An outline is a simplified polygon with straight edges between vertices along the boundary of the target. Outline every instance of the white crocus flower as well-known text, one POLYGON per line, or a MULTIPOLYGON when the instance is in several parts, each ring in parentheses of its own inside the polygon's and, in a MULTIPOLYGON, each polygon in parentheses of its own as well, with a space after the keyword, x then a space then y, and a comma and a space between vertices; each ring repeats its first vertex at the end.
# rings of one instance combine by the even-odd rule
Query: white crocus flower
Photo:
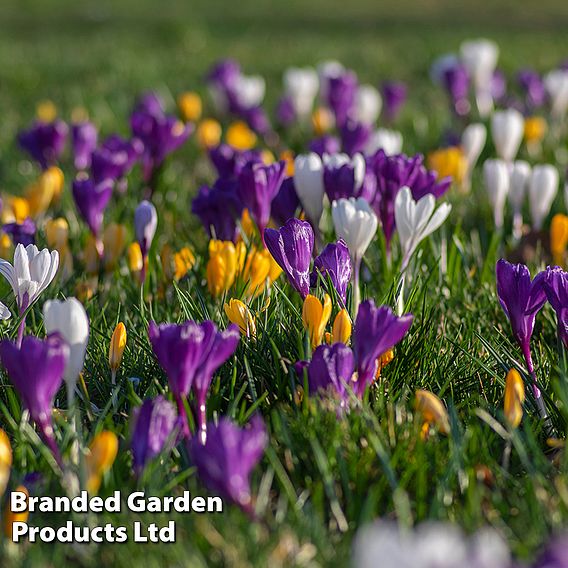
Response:
POLYGON ((518 240, 522 235, 522 208, 528 188, 531 171, 531 167, 528 162, 521 160, 517 160, 512 165, 510 171, 509 198, 513 211, 513 236, 518 240))
POLYGON ((369 155, 374 153, 380 149, 384 151, 387 156, 399 154, 402 152, 403 140, 402 134, 398 131, 384 128, 379 128, 373 132, 365 148, 365 152, 369 155))
POLYGON ((558 69, 549 72, 544 78, 544 82, 545 88, 550 98, 551 104, 551 111, 553 116, 562 119, 568 110, 568 70, 558 69))
POLYGON ((319 88, 319 80, 317 72, 313 69, 308 67, 305 68, 291 67, 285 71, 283 79, 285 93, 291 100, 297 115, 301 120, 309 116, 312 110, 314 100, 317 95, 319 88))
POLYGON ((43 306, 43 314, 45 329, 48 334, 56 332, 60 334, 69 346, 69 354, 64 373, 64 378, 66 382, 69 406, 73 402, 75 386, 83 367, 89 336, 89 322, 87 314, 82 304, 75 298, 71 297, 64 301, 57 300, 45 302, 43 306))
POLYGON ((329 80, 340 76, 345 71, 345 67, 339 62, 335 60, 327 60, 320 63, 317 67, 317 72, 319 77, 320 93, 320 98, 325 101, 327 97, 328 91, 329 80))
POLYGON ((416 202, 413 198, 410 188, 405 186, 400 189, 395 200, 395 220, 403 255, 401 271, 405 270, 413 254, 420 243, 441 226, 448 216, 451 210, 451 205, 446 203, 441 204, 436 210, 436 198, 429 193, 416 202))
POLYGON ((486 188, 493 211, 495 225, 498 230, 503 227, 504 208, 506 199, 509 189, 510 182, 509 177, 509 170, 507 165, 503 160, 497 159, 489 159, 484 162, 483 167, 483 174, 486 188))
POLYGON ((364 84, 358 86, 355 96, 355 100, 352 118, 356 121, 365 124, 371 125, 376 123, 382 108, 382 98, 380 92, 373 86, 368 84, 364 84))
POLYGON ((491 81, 496 67, 499 54, 498 46, 492 41, 487 39, 480 39, 476 40, 470 40, 462 43, 460 49, 461 60, 467 69, 472 79, 475 91, 476 101, 479 113, 483 117, 487 117, 491 112, 493 108, 493 100, 491 92, 491 81))
POLYGON ((349 164, 353 167, 354 171, 355 189, 359 189, 362 185, 364 181, 366 172, 366 163, 362 153, 355 153, 352 158, 348 154, 342 153, 337 153, 333 154, 323 154, 323 160, 324 170, 326 166, 330 169, 338 169, 344 165, 349 164))
POLYGON ((534 166, 530 180, 529 187, 529 203, 532 225, 535 230, 540 230, 546 217, 550 211, 553 202, 558 190, 559 180, 559 175, 558 171, 553 165, 546 164, 534 166))
POLYGON ((486 142, 487 134, 487 130, 484 124, 480 123, 472 123, 467 126, 462 133, 461 144, 467 163, 467 169, 463 184, 463 190, 467 192, 470 190, 472 173, 486 142))
POLYGON ((306 214, 314 227, 317 228, 323 211, 323 198, 324 194, 323 171, 323 164, 322 160, 318 154, 312 152, 308 154, 299 155, 295 158, 294 165, 294 186, 299 199, 306 214))
POLYGON ((235 95, 239 103, 242 107, 247 109, 259 106, 263 101, 265 93, 265 81, 261 76, 255 75, 245 76, 247 75, 239 75, 234 84, 235 95))
POLYGON ((337 238, 343 239, 348 247, 354 265, 353 280, 354 291, 353 312, 356 315, 360 301, 359 277, 361 261, 376 232, 378 224, 377 217, 366 200, 362 198, 353 198, 347 199, 343 198, 332 202, 332 217, 337 238))
POLYGON ((516 109, 510 108, 510 109, 494 112, 491 118, 491 133, 498 157, 509 163, 513 161, 521 144, 524 132, 524 119, 522 114, 516 109))

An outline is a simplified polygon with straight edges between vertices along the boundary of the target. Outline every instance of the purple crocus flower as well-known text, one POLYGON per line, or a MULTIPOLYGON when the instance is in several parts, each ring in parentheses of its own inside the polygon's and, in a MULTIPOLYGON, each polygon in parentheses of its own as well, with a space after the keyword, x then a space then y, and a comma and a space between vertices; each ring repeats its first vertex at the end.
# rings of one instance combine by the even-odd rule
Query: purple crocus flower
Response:
POLYGON ((144 200, 137 207, 134 214, 134 222, 136 238, 139 244, 142 255, 145 259, 147 255, 156 231, 158 218, 156 208, 151 202, 144 200))
POLYGON ((346 387, 353 385, 352 380, 354 369, 354 356, 352 350, 342 343, 336 343, 330 346, 323 344, 317 347, 313 353, 312 358, 307 368, 308 374, 309 389, 311 394, 321 391, 327 391, 331 390, 340 397, 340 408, 344 408, 347 406, 349 394, 346 387))
POLYGON ((267 228, 264 232, 264 241, 270 253, 286 274, 293 287, 305 298, 309 292, 310 284, 310 276, 309 272, 314 242, 314 231, 308 222, 293 218, 289 220, 279 230, 267 228))
POLYGON ((340 133, 343 149, 347 154, 352 155, 358 152, 362 152, 366 146, 371 136, 372 130, 372 125, 359 122, 347 121, 340 127, 340 133))
POLYGON ((134 469, 137 475, 141 475, 147 463, 163 452, 167 442, 172 444, 177 423, 177 413, 174 405, 162 396, 151 399, 146 399, 140 408, 136 409, 134 415, 134 426, 131 441, 131 446, 133 455, 134 469))
POLYGON ((383 83, 382 90, 384 104, 384 108, 387 120, 391 122, 395 120, 406 100, 407 96, 407 88, 405 84, 401 82, 388 81, 383 83))
POLYGON ((300 203, 295 189, 293 177, 284 178, 278 193, 272 202, 271 209, 271 216, 278 224, 283 225, 288 220, 294 217, 300 203))
POLYGON ((457 62, 443 71, 441 79, 443 84, 451 99, 453 108, 457 115, 463 116, 468 113, 470 106, 468 100, 468 96, 470 84, 469 75, 465 66, 457 62))
POLYGON ((51 416, 55 396, 63 381, 63 376, 67 360, 69 356, 69 347, 58 334, 54 334, 43 340, 30 336, 24 337, 20 347, 14 342, 7 340, 0 341, 0 359, 31 417, 39 429, 44 440, 54 455, 59 464, 62 465, 61 457, 55 441, 51 416))
POLYGON ((209 150, 209 157, 218 174, 222 178, 232 178, 238 176, 243 167, 250 162, 263 164, 261 153, 255 150, 240 151, 227 144, 221 144, 209 150))
POLYGON ((74 158, 74 164, 76 169, 80 170, 84 170, 90 167, 91 163, 91 156, 97 145, 98 133, 96 127, 92 122, 86 121, 72 124, 72 143, 74 158))
POLYGON ((127 140, 115 134, 108 137, 99 148, 95 149, 91 157, 91 171, 93 179, 97 184, 108 179, 113 180, 117 180, 125 176, 132 168, 135 163, 143 153, 144 149, 143 143, 137 139, 127 140))
POLYGON ((236 220, 242 216, 243 205, 237 194, 237 185, 235 180, 219 178, 212 187, 202 186, 192 202, 192 213, 199 217, 210 238, 228 241, 236 241, 238 230, 236 220))
POLYGON ((62 120, 56 120, 52 122, 35 121, 29 129, 20 133, 18 137, 18 141, 21 148, 27 152, 34 159, 38 162, 42 169, 46 169, 57 161, 63 151, 68 131, 67 125, 62 120))
POLYGON ((25 247, 35 243, 36 226, 32 219, 28 217, 22 223, 14 222, 6 224, 2 227, 3 231, 11 236, 12 241, 14 245, 21 244, 25 247))
POLYGON ((339 75, 328 78, 327 95, 327 103, 334 113, 337 126, 342 127, 345 123, 354 104, 358 81, 354 72, 346 71, 339 75))
POLYGON ((546 295, 544 287, 544 283, 546 276, 546 272, 541 272, 531 281, 530 271, 524 264, 511 264, 500 258, 496 266, 497 291, 501 305, 510 322, 513 334, 523 353, 528 369, 533 381, 533 391, 541 413, 544 409, 540 391, 537 386, 530 348, 530 340, 533 332, 536 315, 546 302, 546 295))
POLYGON ((330 135, 324 135, 320 137, 312 140, 309 144, 309 151, 318 154, 321 158, 325 154, 335 154, 339 152, 341 147, 340 142, 338 138, 330 135))
POLYGON ((311 277, 311 287, 316 287, 318 280, 318 274, 322 275, 325 281, 326 277, 329 277, 334 287, 344 304, 346 303, 346 296, 347 288, 351 278, 352 270, 351 260, 349 250, 344 241, 341 239, 334 243, 328 243, 322 252, 314 261, 314 268, 311 277))
POLYGON ((361 155, 357 155, 351 160, 344 159, 344 154, 324 158, 324 167, 323 178, 324 188, 327 196, 331 202, 344 198, 359 197, 361 191, 366 170, 365 160, 361 155))
POLYGON ((548 301, 556 313, 557 319, 558 336, 561 340, 565 348, 568 349, 568 272, 563 271, 560 267, 556 267, 552 268, 548 267, 546 271, 546 276, 544 280, 544 288, 548 301))
POLYGON ((292 99, 288 96, 283 96, 279 101, 276 110, 276 116, 278 123, 282 126, 286 128, 292 125, 297 119, 295 107, 292 99))
POLYGON ((507 92, 507 87, 506 78, 502 70, 496 69, 493 74, 491 81, 491 94, 493 99, 497 102, 501 102, 505 100, 507 92))
POLYGON ((223 107, 219 110, 234 112, 239 105, 234 91, 236 83, 241 75, 241 69, 239 63, 232 59, 223 59, 216 63, 207 75, 206 80, 210 87, 215 101, 217 105, 223 107))
POLYGON ((135 108, 135 112, 139 112, 145 114, 156 117, 163 116, 165 114, 163 102, 160 96, 156 92, 150 91, 143 94, 138 100, 135 108))
POLYGON ((253 131, 261 135, 265 135, 271 131, 271 125, 265 110, 260 106, 254 106, 254 107, 243 109, 239 113, 253 131))
POLYGON ((269 165, 263 165, 250 162, 242 169, 238 177, 238 193, 244 207, 248 208, 249 212, 256 223, 261 235, 266 227, 270 218, 271 205, 272 201, 278 193, 285 175, 286 164, 283 160, 269 165))
POLYGON ((551 539, 545 547, 543 551, 539 554, 535 562, 531 566, 534 568, 568 568, 568 535, 564 534, 565 535, 556 536, 551 539))
POLYGON ((361 397, 367 387, 374 382, 377 370, 379 358, 403 339, 411 325, 414 317, 409 313, 398 318, 389 307, 385 306, 376 307, 373 300, 367 300, 360 304, 355 323, 353 338, 353 347, 358 377, 353 390, 361 397))
POLYGON ((422 163, 417 169, 416 174, 410 187, 413 198, 416 202, 427 194, 432 194, 437 199, 443 196, 450 187, 452 182, 452 177, 448 176, 438 180, 438 175, 436 171, 428 170, 422 163))
POLYGON ((517 81, 522 90, 525 95, 525 103, 528 109, 531 110, 542 106, 546 101, 546 90, 541 76, 536 71, 526 68, 521 70, 517 74, 517 81))
POLYGON ((99 234, 102 226, 104 211, 112 195, 112 182, 108 179, 97 184, 90 178, 80 174, 73 182, 72 190, 74 201, 81 216, 87 224, 92 233, 96 238, 99 234))
POLYGON ((206 443, 202 444, 197 436, 192 439, 190 446, 190 456, 197 469, 197 473, 202 483, 212 492, 223 496, 239 506, 250 515, 254 517, 250 485, 250 474, 261 458, 268 441, 268 437, 262 419, 258 416, 254 416, 247 428, 240 428, 229 419, 221 417, 218 424, 212 423, 208 426, 209 434, 206 443))

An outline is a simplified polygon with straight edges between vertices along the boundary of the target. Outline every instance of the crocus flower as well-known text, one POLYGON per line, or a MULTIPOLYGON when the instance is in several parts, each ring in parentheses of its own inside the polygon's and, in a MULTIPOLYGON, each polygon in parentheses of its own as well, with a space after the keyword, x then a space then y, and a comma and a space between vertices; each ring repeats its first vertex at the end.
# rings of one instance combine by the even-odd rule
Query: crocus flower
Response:
POLYGON ((334 243, 329 243, 315 260, 310 283, 312 288, 316 287, 318 282, 318 275, 322 275, 324 286, 329 276, 333 286, 345 305, 346 299, 347 287, 351 278, 352 268, 349 250, 345 242, 341 239, 334 243))
POLYGON ((311 348, 314 349, 323 341, 326 326, 330 318, 332 306, 330 296, 326 293, 323 304, 315 295, 308 294, 304 300, 302 315, 302 320, 304 327, 308 332, 310 340, 311 348))
POLYGON ((550 99, 552 116, 558 119, 562 119, 565 115, 568 108, 568 69, 558 69, 549 72, 544 78, 544 82, 545 88, 550 99))
POLYGON ((339 152, 341 146, 340 141, 336 136, 325 135, 318 138, 314 139, 310 142, 308 147, 309 151, 315 153, 321 158, 322 158, 324 154, 334 154, 339 152))
POLYGON ((109 346, 109 364, 111 371, 111 377, 112 383, 114 386, 116 379, 116 375, 121 364, 127 341, 127 331, 123 322, 119 322, 114 329, 109 346))
POLYGON ((356 122, 352 120, 348 120, 340 127, 340 133, 343 151, 350 155, 364 151, 369 141, 372 134, 372 126, 362 122, 356 122))
POLYGON ((367 84, 358 85, 355 95, 355 99, 351 114, 351 118, 357 123, 362 123, 366 125, 373 125, 377 120, 380 114, 382 107, 382 97, 378 90, 373 85, 367 84))
POLYGON ((360 153, 356 153, 351 159, 347 154, 340 153, 331 155, 324 154, 323 161, 324 165, 323 178, 325 191, 331 203, 332 202, 341 198, 359 197, 365 179, 366 169, 366 165, 364 157, 360 153))
POLYGON ((256 223, 261 235, 266 227, 270 218, 271 204, 278 193, 285 175, 286 163, 283 161, 268 165, 263 165, 252 163, 247 164, 241 171, 238 177, 237 187, 239 196, 243 204, 249 211, 256 223))
POLYGON ((83 306, 76 298, 71 297, 63 301, 56 300, 44 302, 43 313, 44 324, 47 334, 58 333, 65 341, 70 349, 64 372, 64 378, 66 383, 69 406, 73 405, 75 385, 84 365, 84 361, 89 337, 89 322, 87 314, 83 306))
POLYGON ((86 474, 86 489, 90 495, 96 495, 99 490, 104 474, 110 470, 118 454, 119 444, 117 435, 113 431, 103 430, 94 437, 89 446, 89 453, 85 456, 86 474))
POLYGON ((89 168, 91 164, 91 156, 97 145, 97 140, 98 134, 95 125, 88 121, 73 124, 71 130, 75 169, 82 170, 89 168))
POLYGON ((546 545, 537 558, 534 564, 532 564, 532 568, 566 568, 567 564, 568 542, 568 535, 564 534, 559 536, 554 536, 546 545))
POLYGON ((524 130, 524 119, 521 113, 515 109, 511 108, 501 111, 496 111, 492 114, 491 121, 491 133, 493 141, 498 157, 507 163, 511 163, 517 154, 519 148, 522 141, 524 130))
POLYGON ((293 287, 305 298, 309 292, 310 282, 310 265, 314 243, 314 233, 311 225, 307 222, 296 219, 290 219, 280 230, 268 229, 264 230, 264 241, 272 256, 286 274, 293 287))
POLYGON ((444 404, 434 393, 422 389, 418 389, 415 394, 415 409, 420 414, 423 421, 422 435, 426 438, 430 426, 436 426, 440 432, 447 434, 450 430, 448 413, 444 404))
MULTIPOLYGON (((87 224, 91 232, 95 237, 99 236, 102 227, 104 211, 109 202, 112 195, 112 182, 107 179, 97 184, 92 178, 81 175, 74 180, 72 188, 73 197, 77 208, 81 216, 87 224)), ((103 254, 101 249, 100 254, 103 254)))
POLYGON ((559 267, 552 268, 548 267, 546 271, 546 276, 544 282, 544 288, 547 298, 557 315, 557 322, 558 336, 562 342, 566 349, 568 349, 568 273, 564 271, 559 267))
POLYGON ((445 69, 442 74, 441 81, 451 100, 454 112, 459 116, 467 115, 470 109, 468 97, 470 82, 469 74, 465 66, 458 61, 453 65, 445 69))
POLYGON ((20 223, 16 222, 8 223, 2 226, 2 231, 10 236, 14 245, 20 244, 26 247, 35 243, 36 225, 31 218, 28 217, 20 223))
POLYGON ((306 68, 290 67, 285 71, 283 79, 285 93, 292 106, 294 113, 300 120, 304 120, 309 117, 319 88, 319 79, 317 73, 314 69, 308 67, 306 68))
POLYGON ((510 168, 509 185, 509 201, 513 210, 513 234, 516 239, 520 238, 522 234, 522 226, 523 222, 522 215, 522 208, 524 203, 528 188, 531 172, 531 167, 528 162, 521 160, 516 160, 510 168))
POLYGON ((124 177, 131 169, 142 154, 144 147, 142 141, 135 139, 130 140, 124 139, 115 134, 108 137, 99 148, 95 149, 91 156, 91 172, 94 182, 98 184, 106 180, 118 180, 124 177))
POLYGON ((291 98, 287 96, 283 96, 278 102, 275 113, 276 119, 279 124, 284 127, 288 127, 294 123, 297 119, 296 111, 294 107, 294 103, 291 98))
POLYGON ((493 210, 495 227, 500 230, 503 226, 504 208, 510 184, 508 166, 503 160, 497 159, 489 159, 484 162, 483 167, 483 175, 488 196, 493 210))
POLYGON ((517 81, 525 94, 525 103, 527 108, 531 110, 540 107, 545 103, 546 97, 546 92, 542 78, 537 72, 531 69, 522 69, 516 74, 517 81))
POLYGON ((395 202, 395 218, 403 255, 401 270, 405 270, 414 252, 422 240, 431 234, 441 226, 448 216, 451 210, 451 205, 444 203, 435 210, 435 197, 429 193, 417 201, 413 200, 409 187, 404 187, 398 192, 395 202))
POLYGON ((233 284, 237 275, 243 269, 245 258, 245 247, 242 241, 236 244, 230 241, 211 240, 209 243, 209 259, 206 268, 206 276, 209 291, 213 297, 217 297, 228 290, 233 284))
POLYGON ((52 122, 34 122, 29 130, 21 132, 18 137, 19 145, 34 159, 38 162, 42 169, 46 169, 51 165, 55 164, 63 151, 68 131, 67 125, 62 120, 56 120, 52 122))
POLYGON ((208 156, 221 179, 225 179, 236 178, 245 165, 252 161, 262 164, 263 162, 260 152, 253 150, 240 151, 228 144, 221 144, 208 150, 208 156))
POLYGON ((558 213, 552 217, 550 228, 550 247, 554 264, 562 266, 564 265, 564 257, 567 245, 568 245, 568 216, 560 213, 558 213))
POLYGON ((38 427, 45 442, 53 453, 59 464, 62 464, 60 454, 55 441, 51 416, 54 398, 62 382, 66 364, 69 354, 69 347, 59 335, 55 334, 43 340, 30 336, 24 338, 20 346, 10 340, 3 340, 0 344, 0 359, 22 400, 23 404, 38 427))
POLYGON ((510 322, 513 334, 523 353, 528 369, 533 381, 533 392, 539 406, 539 411, 545 415, 544 405, 536 381, 530 348, 530 341, 534 327, 535 317, 547 300, 544 285, 546 275, 545 271, 540 273, 532 280, 528 268, 522 264, 511 264, 501 258, 496 264, 497 291, 501 305, 510 322))
POLYGON ((197 436, 192 439, 190 446, 190 456, 197 469, 199 478, 206 488, 215 494, 219 494, 241 507, 246 512, 253 516, 253 510, 250 483, 250 474, 261 458, 268 441, 268 437, 261 417, 254 416, 247 428, 240 428, 229 419, 221 417, 218 424, 211 423, 208 427, 208 438, 204 445, 197 436))
POLYGON ((4 430, 0 428, 0 498, 4 495, 10 477, 10 473, 13 459, 12 450, 9 438, 4 430))
POLYGON ((271 216, 275 222, 281 225, 285 224, 286 221, 294 217, 300 203, 296 191, 293 177, 288 177, 284 179, 276 196, 273 200, 271 206, 271 216))
POLYGON ((162 453, 166 448, 166 444, 174 442, 177 417, 175 406, 162 396, 158 396, 153 399, 146 399, 141 406, 134 411, 134 425, 131 440, 134 470, 139 477, 148 463, 162 453))
POLYGON ((336 123, 339 127, 343 126, 349 115, 355 101, 357 86, 357 77, 352 71, 346 71, 336 76, 330 77, 327 83, 327 103, 332 110, 335 116, 336 123))
POLYGON ((510 369, 507 374, 506 378, 504 404, 504 413, 508 424, 514 429, 518 427, 522 419, 523 411, 522 405, 525 399, 525 390, 523 381, 521 376, 516 369, 510 369))
POLYGON ((384 354, 402 340, 412 323, 413 317, 410 313, 398 318, 389 307, 385 306, 376 307, 373 300, 365 300, 359 307, 356 318, 353 339, 353 347, 358 375, 354 390, 361 397, 367 387, 374 381, 378 366, 377 360, 384 354))
POLYGON ((156 207, 150 202, 144 199, 137 207, 134 214, 134 222, 136 238, 141 250, 143 258, 144 266, 142 270, 141 280, 144 281, 145 277, 145 265, 149 250, 156 231, 158 221, 156 207))
POLYGON ((298 197, 307 216, 315 229, 317 229, 323 210, 324 182, 323 183, 324 168, 322 160, 318 154, 312 152, 309 154, 296 156, 294 163, 294 184, 298 197))
POLYGON ((335 200, 332 205, 332 216, 335 230, 337 237, 343 240, 348 248, 353 262, 354 270, 353 274, 354 314, 358 308, 360 299, 359 274, 362 259, 377 230, 378 220, 367 201, 362 198, 352 198, 335 200))
POLYGON ((462 186, 466 192, 470 190, 471 184, 471 176, 474 168, 485 145, 487 136, 487 130, 484 124, 480 123, 471 123, 463 131, 461 139, 461 146, 467 161, 468 165, 467 173, 465 177, 462 186))
POLYGON ((248 338, 256 336, 256 326, 254 317, 249 307, 240 300, 234 298, 230 298, 229 303, 224 303, 224 312, 231 323, 238 325, 240 331, 242 335, 248 338))
POLYGON ((391 122, 395 120, 406 101, 407 95, 407 87, 403 82, 388 81, 383 83, 382 87, 382 91, 385 115, 388 121, 391 122))
POLYGON ((529 205, 532 223, 533 228, 537 231, 541 229, 544 220, 548 214, 558 191, 559 179, 559 174, 557 169, 553 165, 546 164, 534 166, 530 179, 528 191, 529 197, 529 205))
POLYGON ((382 150, 388 156, 399 154, 402 152, 403 140, 402 134, 398 131, 384 128, 379 128, 371 134, 365 148, 365 154, 370 155, 375 154, 378 150, 382 150))

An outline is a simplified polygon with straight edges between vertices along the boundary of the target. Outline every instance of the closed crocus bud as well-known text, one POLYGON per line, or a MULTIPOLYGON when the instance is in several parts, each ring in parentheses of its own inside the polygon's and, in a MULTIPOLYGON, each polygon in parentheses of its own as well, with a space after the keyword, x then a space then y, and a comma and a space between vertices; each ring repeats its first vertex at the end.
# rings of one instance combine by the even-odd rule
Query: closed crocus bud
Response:
POLYGON ((147 256, 149 250, 156 231, 158 219, 156 209, 153 204, 146 200, 143 200, 138 206, 135 211, 134 218, 135 234, 141 250, 143 257, 147 256))
POLYGON ((73 404, 75 385, 80 374, 83 369, 85 356, 89 337, 89 322, 87 314, 82 304, 75 298, 69 298, 64 301, 55 300, 46 302, 43 307, 44 326, 48 334, 59 333, 69 346, 69 356, 65 365, 64 378, 66 382, 69 407, 73 404))
POLYGON ((568 273, 557 266, 553 268, 549 267, 545 271, 544 288, 547 299, 550 304, 556 313, 557 319, 557 329, 558 337, 566 349, 568 349, 568 273))
POLYGON ((379 150, 383 150, 386 155, 390 156, 402 153, 403 139, 402 135, 399 131, 383 128, 379 128, 371 134, 365 148, 365 153, 370 156, 379 150))
POLYGON ((510 109, 494 112, 491 118, 491 133, 498 157, 508 163, 512 162, 516 156, 524 134, 524 119, 521 113, 515 109, 509 108, 510 109))
POLYGON ((245 265, 242 270, 241 277, 246 286, 246 292, 248 297, 256 297, 264 290, 270 277, 269 277, 271 265, 271 257, 270 252, 265 249, 259 252, 255 247, 251 247, 246 259, 245 265))
POLYGON ((314 349, 321 344, 324 336, 325 328, 330 318, 332 306, 330 297, 326 293, 323 304, 316 296, 310 294, 305 298, 303 306, 302 319, 304 327, 308 332, 312 349, 314 349))
POLYGON ((506 377, 504 408, 505 417, 511 428, 516 429, 519 425, 522 419, 523 411, 522 405, 525 399, 525 390, 523 381, 520 375, 516 369, 510 369, 506 377))
POLYGON ((434 394, 425 390, 420 389, 416 391, 415 400, 415 410, 421 415, 423 422, 423 426, 422 433, 423 437, 427 436, 430 426, 436 426, 441 433, 448 434, 450 430, 449 418, 446 408, 441 400, 434 394))
POLYGON ((554 264, 562 266, 564 265, 564 256, 568 242, 568 216, 563 214, 555 214, 551 220, 550 233, 550 247, 554 264))
MULTIPOLYGON (((4 534, 8 540, 12 540, 13 534, 13 523, 18 522, 26 523, 29 517, 29 512, 28 508, 21 512, 12 512, 10 504, 12 499, 9 499, 7 509, 4 514, 4 534)), ((26 496, 26 502, 29 497, 29 491, 25 486, 21 485, 16 487, 15 492, 20 493, 24 493, 26 496)))
POLYGON ((301 121, 309 117, 312 110, 313 104, 319 88, 319 79, 316 71, 311 68, 303 68, 291 67, 285 71, 283 79, 285 94, 290 100, 295 113, 301 121))
POLYGON ((234 282, 237 275, 243 267, 246 253, 244 243, 240 242, 236 245, 230 241, 211 240, 209 243, 209 259, 206 269, 206 273, 208 288, 213 297, 217 297, 228 290, 234 282))
POLYGON ((94 437, 89 447, 89 452, 86 456, 85 460, 86 468, 86 489, 90 495, 96 495, 100 487, 104 474, 110 470, 117 456, 119 443, 117 435, 110 431, 102 431, 94 437))
POLYGON ((535 230, 541 230, 544 220, 548 214, 558 190, 559 180, 559 174, 557 169, 551 165, 546 164, 534 166, 530 180, 529 187, 529 202, 532 225, 535 230))
POLYGON ((564 69, 557 69, 549 72, 544 78, 544 82, 545 88, 549 96, 551 103, 551 110, 553 115, 557 118, 562 118, 568 109, 568 70, 564 69))
POLYGON ((531 167, 529 163, 521 160, 516 160, 513 164, 510 170, 510 187, 508 196, 513 210, 513 234, 516 239, 520 238, 522 234, 522 208, 528 188, 531 171, 531 167))
POLYGON ((12 451, 9 439, 4 430, 0 428, 0 497, 2 497, 6 489, 9 480, 12 463, 12 451))
POLYGON ((485 146, 487 135, 487 130, 484 124, 480 123, 472 123, 467 126, 462 133, 461 144, 464 154, 468 164, 467 174, 463 185, 464 191, 469 191, 471 184, 471 176, 474 168, 478 161, 479 157, 485 146))
POLYGON ((367 84, 358 85, 355 95, 355 100, 352 112, 352 119, 358 122, 371 125, 376 122, 380 114, 382 107, 382 98, 380 93, 374 86, 367 84))
POLYGON ((129 269, 132 275, 139 279, 143 268, 145 264, 145 260, 142 255, 139 243, 135 242, 130 244, 127 250, 127 260, 129 269))
POLYGON ((120 321, 115 328, 112 335, 109 348, 109 364, 112 376, 112 383, 115 384, 116 375, 121 363, 127 340, 127 333, 125 325, 120 321))
POLYGON ((178 95, 177 102, 178 108, 184 121, 189 122, 197 122, 201 116, 202 110, 202 103, 201 98, 196 92, 186 92, 178 95))
POLYGON ((484 162, 483 167, 483 172, 484 180, 487 192, 494 214, 494 220, 496 228, 500 229, 503 225, 504 207, 510 184, 508 166, 503 160, 495 159, 489 159, 484 162))
POLYGON ((46 222, 45 229, 46 240, 49 247, 52 248, 57 249, 58 251, 68 244, 69 227, 67 222, 64 218, 60 217, 61 218, 51 219, 46 222))
POLYGON ((224 310, 230 322, 238 325, 241 334, 247 337, 256 337, 256 330, 255 319, 247 305, 237 299, 230 299, 229 302, 224 305, 224 310))
POLYGON ((226 140, 229 145, 235 149, 243 151, 253 149, 257 142, 257 135, 249 128, 245 122, 241 121, 237 121, 228 126, 226 133, 226 140))
POLYGON ((308 218, 311 222, 313 226, 317 229, 323 210, 324 183, 323 179, 324 173, 324 168, 322 160, 318 154, 311 152, 312 153, 296 156, 294 163, 294 186, 301 204, 308 218))
POLYGON ((58 167, 52 166, 43 172, 36 181, 29 186, 25 191, 25 197, 28 203, 29 209, 28 215, 35 218, 44 214, 52 203, 58 198, 62 191, 64 180, 63 172, 58 167))
POLYGON ((352 326, 348 311, 344 308, 336 315, 334 320, 331 339, 333 343, 340 343, 347 344, 351 336, 352 326))

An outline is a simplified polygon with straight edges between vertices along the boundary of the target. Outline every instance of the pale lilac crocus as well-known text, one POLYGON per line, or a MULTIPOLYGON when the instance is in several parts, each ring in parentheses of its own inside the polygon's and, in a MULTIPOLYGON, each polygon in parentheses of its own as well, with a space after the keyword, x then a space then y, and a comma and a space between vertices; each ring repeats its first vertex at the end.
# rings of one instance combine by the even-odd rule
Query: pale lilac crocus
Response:
POLYGON ((150 247, 156 231, 158 221, 156 208, 151 202, 144 200, 137 207, 134 214, 135 235, 141 251, 143 259, 143 265, 140 276, 141 282, 145 282, 146 270, 146 263, 150 247))
POLYGON ((90 167, 91 163, 91 156, 97 145, 98 132, 96 127, 92 122, 84 121, 72 125, 71 133, 72 135, 72 143, 74 158, 74 165, 77 170, 84 170, 90 167))

